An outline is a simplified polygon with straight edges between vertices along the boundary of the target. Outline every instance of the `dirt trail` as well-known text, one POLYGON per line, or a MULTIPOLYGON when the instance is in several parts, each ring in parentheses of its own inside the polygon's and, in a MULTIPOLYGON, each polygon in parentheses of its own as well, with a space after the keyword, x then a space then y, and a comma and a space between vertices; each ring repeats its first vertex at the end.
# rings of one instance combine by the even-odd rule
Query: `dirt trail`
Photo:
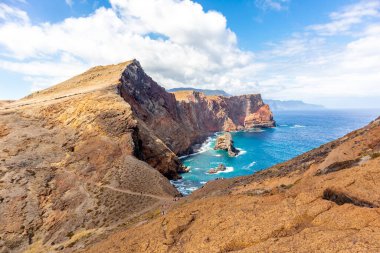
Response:
POLYGON ((174 198, 169 196, 167 197, 159 196, 150 194, 146 194, 132 191, 119 189, 108 185, 103 185, 99 186, 98 184, 99 187, 104 188, 123 193, 138 196, 144 196, 154 198, 158 200, 157 202, 152 205, 148 206, 140 211, 133 214, 126 219, 115 224, 108 229, 110 231, 116 228, 121 224, 124 222, 132 220, 137 217, 141 216, 155 209, 161 208, 160 209, 160 211, 164 216, 168 211, 172 207, 175 202, 173 202, 174 198))
POLYGON ((170 197, 159 196, 151 194, 144 193, 131 191, 129 190, 124 190, 120 189, 107 185, 103 185, 99 187, 105 188, 109 188, 108 189, 116 191, 133 195, 140 196, 144 196, 154 198, 160 200, 168 201, 169 200, 173 200, 173 197, 170 196, 170 197))

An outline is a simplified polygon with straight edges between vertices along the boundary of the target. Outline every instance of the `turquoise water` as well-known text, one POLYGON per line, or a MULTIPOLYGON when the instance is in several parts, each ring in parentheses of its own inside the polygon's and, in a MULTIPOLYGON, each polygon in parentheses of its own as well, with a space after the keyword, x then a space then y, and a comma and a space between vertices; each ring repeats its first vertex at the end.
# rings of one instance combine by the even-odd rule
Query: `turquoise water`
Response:
POLYGON ((182 174, 183 179, 172 182, 182 194, 186 195, 205 184, 208 181, 218 178, 229 178, 238 176, 249 175, 294 157, 328 142, 343 136, 351 131, 361 127, 373 120, 380 114, 379 110, 352 111, 344 110, 324 110, 322 111, 314 111, 274 112, 277 127, 265 129, 254 129, 242 132, 233 132, 232 134, 235 145, 242 152, 236 157, 229 157, 225 151, 217 151, 213 150, 215 142, 216 136, 222 133, 216 133, 206 141, 198 152, 192 155, 181 158, 182 162, 190 168, 190 172, 182 174), (215 174, 207 174, 208 170, 217 167, 218 163, 222 163, 227 167, 226 171, 215 174))

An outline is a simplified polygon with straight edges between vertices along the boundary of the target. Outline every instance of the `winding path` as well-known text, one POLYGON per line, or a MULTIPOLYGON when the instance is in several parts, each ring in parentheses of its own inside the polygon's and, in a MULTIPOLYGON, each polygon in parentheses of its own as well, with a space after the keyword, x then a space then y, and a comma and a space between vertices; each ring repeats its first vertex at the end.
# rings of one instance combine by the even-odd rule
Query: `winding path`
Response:
POLYGON ((163 200, 167 201, 169 200, 173 200, 174 197, 170 196, 167 197, 154 195, 152 194, 137 192, 132 191, 128 190, 125 190, 117 188, 107 185, 102 185, 99 187, 105 188, 116 191, 128 194, 139 196, 144 196, 154 198, 159 200, 163 200))

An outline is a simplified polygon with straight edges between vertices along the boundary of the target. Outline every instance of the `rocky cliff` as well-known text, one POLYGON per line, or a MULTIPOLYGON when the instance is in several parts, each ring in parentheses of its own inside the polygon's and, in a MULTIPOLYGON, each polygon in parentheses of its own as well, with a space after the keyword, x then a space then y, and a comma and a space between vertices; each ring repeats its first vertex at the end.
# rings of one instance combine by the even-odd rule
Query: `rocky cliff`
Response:
POLYGON ((210 182, 179 203, 166 214, 143 225, 138 224, 126 229, 112 234, 108 238, 88 247, 86 252, 241 252, 380 252, 380 189, 378 185, 380 178, 380 117, 367 126, 286 162, 250 176, 231 179, 221 179, 210 182))
MULTIPOLYGON (((147 163, 138 159, 141 155, 140 142, 143 138, 140 134, 140 127, 129 105, 117 93, 120 75, 126 67, 126 63, 112 66, 94 68, 83 74, 50 89, 36 93, 24 99, 7 104, 0 111, 0 252, 19 252, 26 248, 40 252, 52 251, 60 249, 73 249, 74 244, 79 247, 78 241, 96 236, 130 221, 134 217, 172 200, 178 193, 165 177, 147 163)), ((175 156, 164 144, 157 141, 154 147, 169 155, 175 156)))
POLYGON ((123 72, 119 89, 121 95, 131 106, 139 122, 151 130, 172 151, 178 155, 191 152, 191 148, 194 143, 201 142, 207 136, 216 131, 226 131, 257 127, 273 127, 275 123, 271 112, 268 106, 264 104, 259 94, 230 97, 216 96, 207 96, 202 93, 194 91, 186 91, 169 93, 150 78, 143 70, 138 62, 134 61, 123 72))
MULTIPOLYGON (((175 95, 167 92, 148 76, 136 60, 115 65, 95 67, 62 83, 19 100, 0 103, 0 251, 20 252, 26 248, 33 252, 72 251, 116 228, 156 215, 170 206, 178 192, 166 178, 176 178, 183 168, 176 155, 181 153, 188 152, 193 144, 214 131, 240 127, 245 127, 243 115, 255 115, 265 106, 257 95, 242 102, 246 107, 234 108, 222 98, 208 98, 199 93, 195 96, 203 97, 198 101, 177 101, 175 95), (235 119, 232 110, 241 115, 235 119)), ((267 117, 252 124, 274 124, 269 110, 267 117)))
POLYGON ((267 105, 263 103, 262 99, 260 94, 254 94, 228 97, 220 96, 207 96, 202 93, 194 91, 181 91, 173 93, 179 102, 179 106, 185 120, 189 121, 191 126, 199 129, 202 131, 216 132, 214 131, 229 131, 247 129, 257 127, 271 127, 275 126, 272 113, 267 105))

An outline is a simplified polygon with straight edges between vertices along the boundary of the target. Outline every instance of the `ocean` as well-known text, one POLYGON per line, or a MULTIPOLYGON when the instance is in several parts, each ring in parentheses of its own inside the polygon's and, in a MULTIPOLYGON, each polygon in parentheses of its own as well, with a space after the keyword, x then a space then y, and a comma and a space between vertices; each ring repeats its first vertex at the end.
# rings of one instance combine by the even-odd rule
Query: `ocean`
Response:
POLYGON ((364 126, 380 115, 380 110, 323 110, 319 111, 275 111, 274 116, 277 126, 273 128, 259 129, 251 129, 246 131, 232 132, 235 147, 241 151, 237 157, 229 157, 225 151, 213 150, 216 138, 220 133, 216 133, 205 141, 198 152, 181 158, 184 165, 190 167, 190 172, 182 174, 183 179, 171 181, 183 195, 187 195, 199 188, 207 182, 219 178, 229 178, 246 175, 250 175, 256 172, 270 167, 276 164, 290 159, 330 141, 337 139, 354 130, 364 126), (227 169, 216 174, 208 174, 209 169, 217 167, 219 163, 223 163, 227 169))

